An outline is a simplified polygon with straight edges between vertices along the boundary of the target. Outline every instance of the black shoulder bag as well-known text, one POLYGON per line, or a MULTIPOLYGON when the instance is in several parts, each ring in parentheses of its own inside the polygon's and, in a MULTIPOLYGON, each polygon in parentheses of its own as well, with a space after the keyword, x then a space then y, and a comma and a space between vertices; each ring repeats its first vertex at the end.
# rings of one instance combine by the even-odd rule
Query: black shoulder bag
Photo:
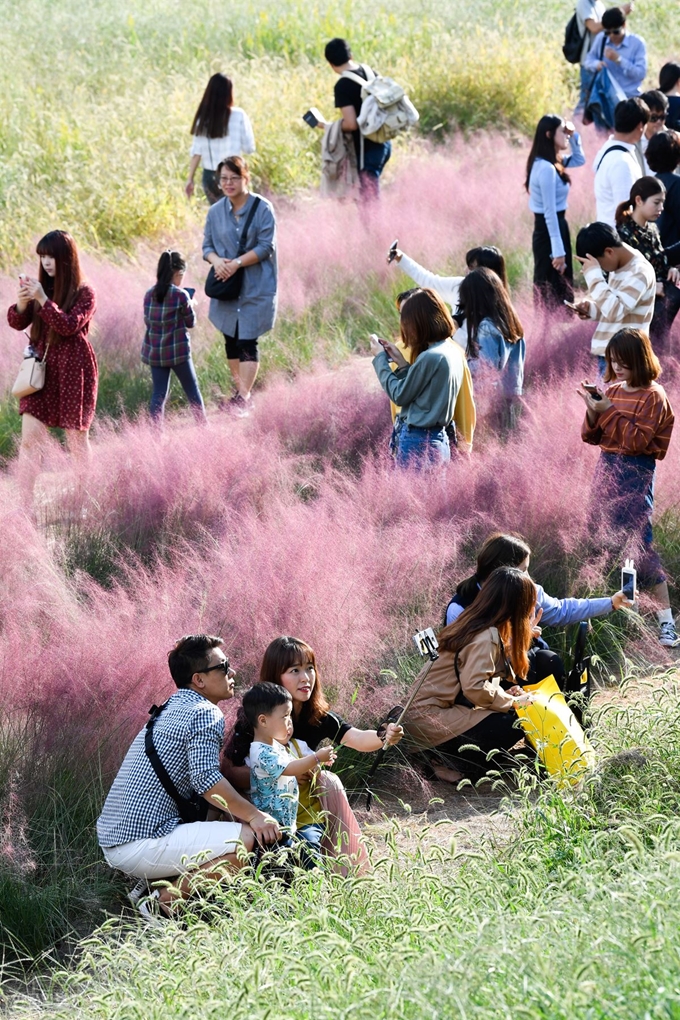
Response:
MULTIPOLYGON (((244 270, 241 266, 228 280, 217 279, 214 267, 211 266, 205 285, 205 292, 208 297, 223 301, 235 300, 239 297, 242 287, 244 270)), ((236 258, 240 257, 247 251, 247 236, 252 220, 261 200, 258 195, 253 203, 245 223, 236 258)))
POLYGON ((205 798, 195 792, 191 798, 181 796, 162 762, 154 745, 152 732, 154 724, 160 715, 167 706, 167 702, 160 706, 153 705, 149 711, 150 719, 146 726, 145 743, 145 751, 153 769, 166 792, 177 805, 178 812, 183 822, 188 823, 206 820, 209 805, 205 798))

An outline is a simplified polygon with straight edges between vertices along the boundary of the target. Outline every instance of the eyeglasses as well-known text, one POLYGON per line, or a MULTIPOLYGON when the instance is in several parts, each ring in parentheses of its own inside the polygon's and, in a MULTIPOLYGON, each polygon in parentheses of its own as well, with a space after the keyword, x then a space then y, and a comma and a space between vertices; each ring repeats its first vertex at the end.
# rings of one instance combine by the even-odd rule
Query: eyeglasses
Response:
POLYGON ((234 184, 243 179, 239 176, 234 176, 228 177, 222 176, 218 179, 220 184, 234 184))
POLYGON ((661 113, 659 114, 650 114, 650 122, 652 123, 665 122, 667 118, 667 113, 661 113))
POLYGON ((618 29, 604 30, 604 34, 607 36, 618 36, 623 34, 624 30, 625 29, 619 28, 618 29))
POLYGON ((230 669, 230 660, 226 658, 222 661, 199 672, 204 673, 214 671, 222 671, 226 677, 230 669))

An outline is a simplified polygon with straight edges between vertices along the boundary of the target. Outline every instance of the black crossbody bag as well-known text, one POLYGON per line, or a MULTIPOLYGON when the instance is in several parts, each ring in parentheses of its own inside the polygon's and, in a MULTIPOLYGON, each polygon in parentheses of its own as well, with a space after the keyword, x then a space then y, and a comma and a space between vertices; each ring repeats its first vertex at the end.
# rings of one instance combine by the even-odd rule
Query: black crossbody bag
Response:
POLYGON ((160 715, 167 706, 168 702, 160 706, 154 705, 149 711, 150 719, 146 726, 145 741, 145 750, 154 771, 166 792, 177 805, 178 812, 183 822, 188 823, 206 820, 209 805, 205 798, 195 792, 191 798, 184 798, 177 789, 161 760, 153 742, 153 726, 160 715))
MULTIPOLYGON (((221 280, 216 277, 215 269, 211 266, 205 285, 205 292, 208 297, 224 301, 235 300, 240 296, 243 280, 244 268, 240 267, 228 280, 221 280)), ((247 251, 247 236, 252 220, 261 200, 258 195, 253 203, 245 223, 236 258, 240 257, 247 251)))

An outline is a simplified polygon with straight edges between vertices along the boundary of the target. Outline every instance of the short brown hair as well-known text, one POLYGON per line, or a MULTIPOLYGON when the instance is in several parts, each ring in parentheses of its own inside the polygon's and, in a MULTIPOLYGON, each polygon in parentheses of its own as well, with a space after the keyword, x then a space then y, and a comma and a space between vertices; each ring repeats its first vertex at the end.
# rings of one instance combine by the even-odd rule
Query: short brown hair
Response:
POLYGON ((410 295, 402 304, 400 311, 400 321, 402 342, 414 353, 413 362, 432 343, 442 341, 451 337, 455 328, 449 310, 440 297, 432 289, 424 288, 410 295))
POLYGON ((605 383, 615 381, 616 377, 612 367, 613 357, 621 365, 632 370, 630 385, 634 387, 647 388, 659 377, 662 371, 660 363, 654 352, 648 335, 641 330, 625 328, 618 331, 610 340, 605 351, 606 367, 604 378, 605 383))
POLYGON ((216 175, 218 180, 223 167, 227 168, 235 175, 249 180, 250 176, 249 164, 241 156, 229 156, 221 161, 218 165, 216 171, 216 175))

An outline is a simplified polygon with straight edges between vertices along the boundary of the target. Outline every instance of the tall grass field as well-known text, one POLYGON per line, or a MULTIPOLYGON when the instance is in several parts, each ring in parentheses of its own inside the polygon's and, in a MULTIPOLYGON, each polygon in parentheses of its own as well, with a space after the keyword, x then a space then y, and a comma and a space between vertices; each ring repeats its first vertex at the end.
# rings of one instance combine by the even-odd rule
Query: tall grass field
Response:
MULTIPOLYGON (((680 1018, 677 916, 680 903, 680 752, 676 661, 655 639, 651 603, 595 621, 590 643, 599 688, 590 731, 599 765, 583 787, 565 794, 527 771, 511 789, 495 776, 479 790, 461 789, 459 816, 501 811, 503 836, 452 837, 436 787, 416 781, 398 749, 377 776, 378 807, 365 817, 375 872, 358 880, 308 874, 288 889, 242 876, 159 930, 144 929, 124 906, 126 882, 103 864, 93 829, 103 798, 150 705, 172 693, 164 657, 180 634, 221 632, 242 692, 257 675, 263 649, 277 634, 297 634, 314 647, 332 707, 358 725, 372 726, 404 696, 421 665, 411 651, 414 630, 439 624, 456 581, 470 573, 479 543, 494 529, 518 530, 532 546, 532 576, 554 596, 612 594, 619 586, 620 550, 591 518, 596 450, 581 443, 578 383, 591 370, 589 324, 544 317, 530 300, 532 220, 522 185, 530 134, 542 113, 574 108, 578 73, 559 51, 572 4, 546 0, 366 3, 209 3, 0 0, 5 54, 0 67, 0 301, 13 302, 18 271, 36 269, 35 240, 57 226, 74 234, 99 302, 92 336, 102 375, 90 470, 79 475, 56 437, 29 504, 16 480, 17 405, 9 393, 26 338, 0 325, 0 1002, 10 1017, 160 1018, 489 1018, 628 1020, 680 1018), (474 452, 436 477, 396 475, 387 456, 390 414, 369 360, 367 333, 396 334, 395 296, 410 280, 384 257, 395 235, 405 252, 439 273, 461 273, 467 248, 484 242, 501 246, 527 341, 526 387, 519 424, 509 433, 497 429, 492 390, 480 388, 474 452), (220 410, 231 386, 221 339, 208 321, 200 246, 206 204, 184 197, 192 116, 211 72, 226 71, 256 130, 255 183, 274 202, 278 223, 280 310, 276 328, 263 339, 255 412, 240 420, 220 410), (331 115, 333 78, 322 49, 334 34, 349 37, 356 55, 404 83, 422 115, 419 129, 395 145, 379 205, 371 211, 318 198, 319 138, 300 119, 310 104, 331 115), (175 392, 162 431, 147 420, 150 378, 140 359, 143 294, 154 281, 157 256, 169 243, 184 250, 200 303, 193 350, 210 423, 198 427, 175 392)), ((676 612, 680 607, 680 447, 675 436, 657 477, 655 532, 676 612)), ((680 57, 678 10, 664 0, 639 0, 630 25, 648 40, 651 85, 662 61, 680 57)), ((583 133, 589 164, 572 174, 571 231, 593 218, 592 158, 600 143, 590 129, 583 133)), ((348 786, 361 793, 368 760, 341 749, 337 766, 348 786)), ((680 404, 677 325, 662 380, 676 409, 680 404)), ((568 656, 573 634, 547 632, 551 646, 568 656)))

